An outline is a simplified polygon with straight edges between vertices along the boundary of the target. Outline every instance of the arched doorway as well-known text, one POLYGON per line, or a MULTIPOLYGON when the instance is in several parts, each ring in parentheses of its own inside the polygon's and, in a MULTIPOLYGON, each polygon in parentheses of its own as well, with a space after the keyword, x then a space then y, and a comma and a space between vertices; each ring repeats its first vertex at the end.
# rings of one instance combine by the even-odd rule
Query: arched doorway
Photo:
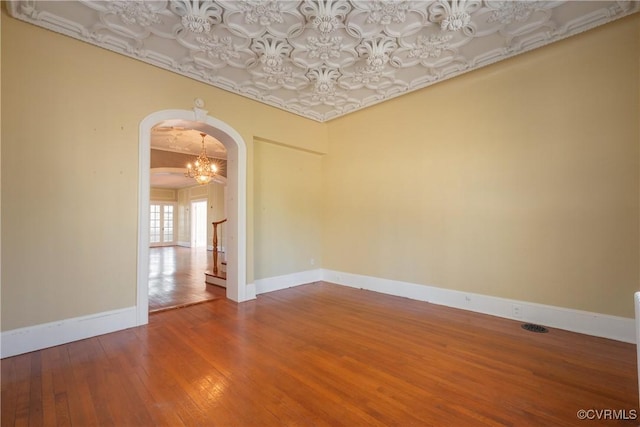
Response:
POLYGON ((150 149, 151 129, 162 121, 175 119, 193 122, 195 128, 217 138, 227 149, 227 207, 228 211, 227 258, 227 278, 226 297, 239 303, 250 298, 247 294, 246 271, 246 195, 247 153, 245 141, 235 130, 225 123, 208 115, 202 110, 196 108, 192 110, 164 110, 152 113, 141 121, 139 129, 139 172, 138 195, 138 240, 137 281, 137 325, 148 324, 148 307, 149 215, 150 149))

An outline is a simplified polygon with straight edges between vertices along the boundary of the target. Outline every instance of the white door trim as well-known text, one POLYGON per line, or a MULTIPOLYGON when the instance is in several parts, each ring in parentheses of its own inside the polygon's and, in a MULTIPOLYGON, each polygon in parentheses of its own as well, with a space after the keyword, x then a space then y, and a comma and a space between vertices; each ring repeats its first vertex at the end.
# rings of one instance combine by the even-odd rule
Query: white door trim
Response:
POLYGON ((246 144, 240 134, 227 124, 213 117, 200 115, 202 110, 163 110, 152 113, 141 121, 139 129, 139 172, 138 195, 138 232, 137 295, 136 308, 138 325, 148 324, 149 237, 150 169, 150 143, 151 129, 161 121, 176 119, 194 122, 194 128, 215 137, 226 147, 227 153, 228 218, 227 237, 227 298, 240 303, 253 297, 253 292, 247 292, 246 270, 247 262, 246 248, 247 170, 247 151, 246 144))

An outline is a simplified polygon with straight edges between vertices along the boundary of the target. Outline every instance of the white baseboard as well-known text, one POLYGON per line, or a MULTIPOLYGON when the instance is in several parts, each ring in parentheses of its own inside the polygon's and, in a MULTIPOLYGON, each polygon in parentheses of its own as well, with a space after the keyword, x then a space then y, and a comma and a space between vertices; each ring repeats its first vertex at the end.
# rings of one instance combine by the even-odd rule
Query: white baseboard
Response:
POLYGON ((180 241, 178 241, 177 244, 177 246, 190 248, 191 246, 190 242, 180 241))
POLYGON ((27 327, 7 331, 0 333, 0 358, 4 358, 67 343, 137 326, 136 307, 132 307, 105 312, 27 327))
MULTIPOLYGON (((439 288, 435 287, 323 269, 316 269, 259 280, 247 285, 246 300, 256 299, 256 295, 319 281, 327 281, 341 285, 363 289, 496 316, 625 342, 636 343, 636 332, 640 341, 640 323, 637 332, 634 319, 620 317, 571 309, 439 288), (514 306, 518 307, 519 311, 514 311, 514 306)), ((2 332, 0 336, 0 359, 67 343, 137 326, 136 306, 2 332)), ((637 360, 640 367, 640 352, 637 360)))
POLYGON ((279 290, 304 284, 306 284, 322 280, 322 269, 316 269, 314 270, 309 270, 285 275, 262 279, 255 280, 255 293, 260 294, 279 290))
POLYGON ((540 304, 502 298, 392 280, 378 278, 324 269, 322 273, 322 280, 338 284, 427 302, 496 316, 570 331, 600 337, 631 343, 636 343, 634 319, 540 304))
POLYGON ((256 285, 253 283, 248 283, 246 286, 246 290, 245 297, 244 301, 255 300, 257 297, 256 289, 256 285))

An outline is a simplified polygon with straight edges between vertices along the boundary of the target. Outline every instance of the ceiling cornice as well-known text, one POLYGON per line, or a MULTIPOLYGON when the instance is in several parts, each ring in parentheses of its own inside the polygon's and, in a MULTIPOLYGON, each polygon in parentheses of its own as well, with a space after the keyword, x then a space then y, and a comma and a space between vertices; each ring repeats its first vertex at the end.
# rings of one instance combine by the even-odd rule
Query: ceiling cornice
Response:
POLYGON ((639 1, 556 1, 438 0, 434 1, 384 0, 204 0, 50 1, 16 0, 8 2, 8 11, 13 17, 84 41, 284 110, 321 122, 338 117, 571 36, 636 12, 640 9, 639 1))

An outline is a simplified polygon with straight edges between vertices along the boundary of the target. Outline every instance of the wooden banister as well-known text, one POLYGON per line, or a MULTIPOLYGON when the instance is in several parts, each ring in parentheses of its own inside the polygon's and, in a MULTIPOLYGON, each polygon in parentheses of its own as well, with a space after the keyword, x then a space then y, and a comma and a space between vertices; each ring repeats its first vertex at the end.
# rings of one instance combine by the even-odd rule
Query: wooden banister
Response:
POLYGON ((213 228, 213 274, 216 275, 218 274, 218 241, 217 226, 227 221, 226 217, 225 219, 216 222, 212 222, 213 228))

